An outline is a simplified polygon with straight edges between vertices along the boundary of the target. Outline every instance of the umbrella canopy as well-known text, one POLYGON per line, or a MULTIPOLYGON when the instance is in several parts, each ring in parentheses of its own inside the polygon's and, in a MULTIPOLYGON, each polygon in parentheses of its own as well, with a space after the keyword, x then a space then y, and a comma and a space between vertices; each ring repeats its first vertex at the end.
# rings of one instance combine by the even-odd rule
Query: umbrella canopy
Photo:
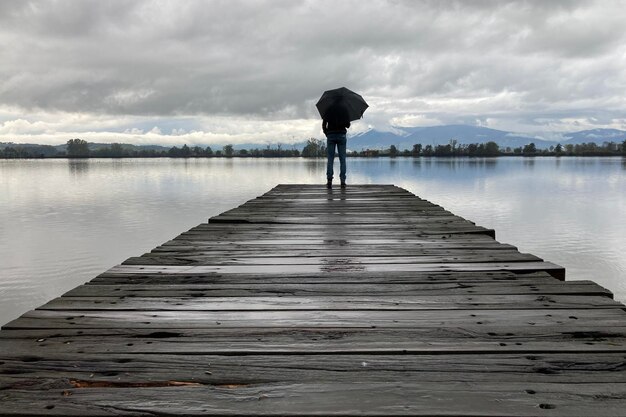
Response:
POLYGON ((325 91, 317 103, 316 106, 322 118, 324 118, 329 108, 341 98, 341 104, 345 107, 348 112, 349 120, 351 121, 360 119, 363 115, 364 111, 369 107, 362 96, 344 87, 326 91, 325 91))

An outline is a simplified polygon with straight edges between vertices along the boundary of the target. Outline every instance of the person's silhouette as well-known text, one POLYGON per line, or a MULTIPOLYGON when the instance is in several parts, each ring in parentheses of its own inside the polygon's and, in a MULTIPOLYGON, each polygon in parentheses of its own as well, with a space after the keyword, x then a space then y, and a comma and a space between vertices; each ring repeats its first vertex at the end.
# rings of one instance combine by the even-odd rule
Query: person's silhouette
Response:
POLYGON ((333 166, 336 148, 339 156, 340 164, 340 179, 342 188, 346 187, 346 145, 347 141, 346 136, 347 130, 350 126, 350 120, 348 112, 343 101, 343 97, 340 95, 324 114, 322 125, 323 131, 327 138, 327 170, 326 174, 327 178, 327 188, 332 188, 332 182, 334 174, 333 166))

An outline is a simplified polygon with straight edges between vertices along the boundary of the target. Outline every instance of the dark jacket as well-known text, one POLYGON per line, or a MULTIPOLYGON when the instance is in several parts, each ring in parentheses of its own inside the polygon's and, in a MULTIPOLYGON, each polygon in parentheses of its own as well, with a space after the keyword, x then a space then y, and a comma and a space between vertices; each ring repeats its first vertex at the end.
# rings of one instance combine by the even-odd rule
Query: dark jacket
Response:
POLYGON ((324 134, 335 133, 340 133, 345 134, 350 126, 350 122, 347 109, 346 110, 345 106, 339 103, 335 103, 327 110, 323 119, 323 130, 324 134))

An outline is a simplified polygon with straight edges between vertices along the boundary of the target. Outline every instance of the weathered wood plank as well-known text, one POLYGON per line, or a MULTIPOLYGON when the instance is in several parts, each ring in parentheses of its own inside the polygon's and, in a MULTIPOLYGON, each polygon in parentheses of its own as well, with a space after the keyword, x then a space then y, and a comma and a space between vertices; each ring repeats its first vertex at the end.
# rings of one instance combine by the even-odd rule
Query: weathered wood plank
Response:
MULTIPOLYGON (((184 285, 195 284, 332 284, 420 284, 430 283, 444 284, 456 283, 464 287, 477 282, 497 284, 506 284, 512 281, 517 285, 525 284, 529 287, 539 284, 559 284, 558 280, 544 272, 535 272, 518 274, 508 271, 467 272, 392 272, 364 273, 360 272, 310 273, 303 273, 290 275, 244 274, 199 273, 189 274, 145 273, 120 273, 115 270, 110 270, 102 273, 92 280, 89 284, 158 284, 163 285, 180 284, 184 285)), ((589 281, 567 281, 563 285, 590 285, 602 290, 605 295, 611 297, 611 292, 589 281)))
POLYGON ((179 328, 210 328, 229 327, 234 328, 257 327, 281 327, 286 328, 327 327, 383 327, 387 328, 418 327, 462 326, 471 327, 496 325, 504 320, 511 326, 550 326, 575 321, 580 325, 595 325, 599 327, 620 325, 626 318, 626 312, 620 309, 578 309, 562 310, 545 308, 528 310, 423 310, 417 314, 411 311, 393 310, 373 310, 369 311, 349 310, 321 310, 317 311, 295 310, 265 311, 131 311, 100 310, 96 311, 33 310, 6 324, 2 329, 63 328, 112 328, 127 327, 130 323, 136 328, 174 329, 179 328))
POLYGON ((192 385, 152 387, 131 390, 115 388, 78 388, 72 389, 54 388, 34 396, 30 390, 7 390, 2 395, 5 416, 15 413, 45 413, 49 415, 112 415, 208 415, 373 415, 384 416, 401 415, 424 416, 442 415, 469 416, 622 416, 626 397, 626 383, 605 383, 557 384, 520 382, 498 383, 437 382, 401 381, 394 383, 383 382, 346 384, 341 382, 232 385, 192 385))
MULTIPOLYGON (((356 283, 383 282, 395 283, 404 282, 430 282, 435 281, 439 282, 448 281, 462 282, 469 281, 527 281, 551 283, 558 283, 558 281, 548 273, 544 271, 531 271, 527 272, 519 271, 498 270, 496 271, 415 271, 339 272, 332 274, 318 271, 309 273, 305 271, 287 276, 257 273, 225 274, 210 272, 183 273, 187 277, 195 277, 220 278, 231 280, 254 280, 261 279, 285 281, 293 281, 298 282, 303 279, 313 279, 320 282, 332 282, 339 279, 343 283, 352 282, 356 283)), ((165 271, 161 271, 157 273, 143 272, 134 267, 131 272, 124 272, 116 266, 99 274, 98 277, 121 277, 154 276, 171 275, 176 276, 182 274, 186 267, 172 266, 165 271)), ((582 281, 567 281, 567 283, 574 282, 589 282, 584 280, 582 281)))
MULTIPOLYGON (((308 236, 319 236, 327 239, 336 236, 349 236, 356 240, 362 236, 369 239, 373 236, 380 238, 382 232, 390 233, 393 229, 382 228, 375 224, 337 224, 327 229, 322 228, 329 225, 310 224, 313 228, 300 228, 298 224, 292 223, 275 224, 269 223, 255 225, 255 224, 238 223, 252 228, 248 229, 230 229, 226 228, 218 229, 203 229, 191 230, 180 235, 183 236, 195 237, 202 236, 212 237, 221 234, 231 236, 235 233, 242 236, 253 236, 267 234, 286 235, 288 236, 299 231, 306 232, 308 236), (296 226, 279 228, 271 226, 296 226)), ((392 224, 398 230, 393 232, 394 237, 401 238, 427 237, 435 235, 446 236, 457 234, 464 234, 471 235, 473 231, 478 235, 485 234, 478 231, 476 226, 464 225, 454 227, 438 224, 426 224, 422 227, 412 224, 408 224, 404 227, 400 224, 392 224)), ((228 223, 215 223, 210 225, 228 226, 228 223)))
POLYGON ((541 271, 546 272, 560 280, 564 280, 564 268, 549 262, 513 262, 509 263, 503 262, 479 263, 443 263, 397 264, 357 263, 348 258, 344 260, 338 260, 330 258, 327 263, 292 265, 286 264, 264 265, 210 265, 188 266, 148 265, 119 265, 110 269, 117 273, 159 273, 182 274, 213 273, 252 273, 273 275, 286 274, 351 272, 431 272, 483 272, 496 271, 531 272, 541 271))
POLYGON ((276 254, 241 256, 234 254, 228 257, 211 255, 211 253, 201 253, 197 255, 184 254, 169 256, 161 254, 148 254, 138 257, 131 257, 124 261, 122 265, 267 265, 317 265, 326 266, 336 264, 353 264, 357 265, 376 264, 394 265, 399 264, 433 264, 439 262, 443 264, 450 263, 470 263, 539 262, 543 260, 535 256, 514 251, 461 251, 457 253, 452 253, 436 255, 415 255, 395 256, 391 254, 385 255, 364 253, 359 256, 347 256, 336 255, 325 257, 311 255, 307 256, 275 256, 276 254))
POLYGON ((280 252, 290 248, 293 252, 306 251, 312 253, 319 252, 323 254, 340 250, 344 253, 352 252, 358 254, 371 248, 384 253, 392 251, 396 254, 405 253, 425 253, 446 250, 517 250, 514 246, 497 242, 489 243, 479 241, 475 242, 459 241, 441 241, 425 243, 383 243, 376 243, 369 241, 355 241, 339 239, 329 239, 325 241, 320 239, 293 239, 289 240, 222 241, 218 242, 204 240, 192 242, 184 240, 173 240, 154 248, 151 252, 155 253, 168 252, 176 253, 209 251, 214 252, 252 252, 262 254, 273 251, 280 252))
POLYGON ((462 354, 477 353, 484 354, 523 353, 533 357, 541 353, 626 352, 626 325, 612 326, 581 325, 574 321, 570 320, 561 324, 542 326, 521 325, 513 326, 503 321, 487 326, 483 325, 440 327, 384 328, 272 328, 156 329, 131 327, 103 329, 85 329, 65 328, 4 330, 0 332, 2 352, 45 357, 51 354, 149 354, 162 353, 184 355, 213 354, 236 355, 261 354, 302 354, 306 355, 359 353, 364 354, 462 354))
MULTIPOLYGON (((363 230, 348 230, 326 231, 318 230, 294 229, 281 231, 261 230, 261 228, 257 231, 251 231, 248 233, 238 232, 235 236, 233 231, 211 232, 186 232, 176 237, 176 239, 203 240, 209 239, 224 240, 277 239, 310 239, 333 240, 339 239, 348 240, 369 240, 381 237, 391 233, 391 231, 377 229, 363 230)), ((414 229, 407 227, 406 229, 393 232, 394 237, 411 239, 432 237, 436 239, 447 239, 453 236, 461 235, 458 238, 465 238, 469 240, 476 236, 494 239, 493 233, 485 233, 471 229, 414 229)), ((263 224, 263 227, 271 225, 263 224)))
POLYGON ((227 257, 231 256, 252 258, 267 257, 274 257, 278 258, 287 257, 313 257, 318 258, 341 257, 386 257, 390 258, 415 257, 419 258, 428 257, 437 257, 448 258, 456 256, 470 258, 474 256, 494 256, 508 257, 512 259, 537 260, 541 258, 528 254, 522 254, 515 250, 500 248, 481 248, 471 249, 461 248, 457 249, 443 248, 431 249, 433 248, 410 249, 388 248, 373 248, 369 249, 351 248, 345 246, 337 245, 336 247, 324 248, 306 248, 290 247, 281 249, 263 248, 265 247, 228 249, 196 248, 192 251, 169 248, 162 248, 143 254, 142 257, 187 257, 192 258, 215 257, 227 257))
POLYGON ((578 281, 569 283, 540 284, 531 282, 497 284, 481 282, 471 283, 438 283, 434 282, 418 284, 348 284, 326 283, 322 284, 277 282, 265 284, 251 284, 247 283, 233 284, 217 284, 213 283, 193 284, 171 277, 172 284, 88 284, 77 287, 67 292, 64 296, 95 297, 109 296, 144 297, 230 297, 287 295, 296 296, 341 296, 347 294, 358 296, 448 295, 532 294, 545 296, 554 294, 569 295, 591 295, 608 296, 611 292, 594 283, 578 281))
POLYGON ((443 230, 447 228, 460 231, 479 233, 490 233, 494 229, 488 229, 480 226, 476 226, 469 222, 442 221, 438 222, 417 223, 411 217, 400 218, 378 217, 359 218, 340 216, 331 217, 321 216, 316 217, 314 216, 264 216, 260 215, 258 216, 217 216, 209 219, 209 223, 244 223, 293 224, 339 225, 366 224, 370 224, 378 226, 388 224, 409 224, 414 228, 421 227, 425 229, 430 229, 443 230))
POLYGON ((306 234, 298 238, 314 238, 322 240, 337 239, 364 240, 378 239, 392 236, 396 239, 464 239, 474 241, 479 238, 487 239, 487 235, 478 232, 472 233, 474 226, 462 227, 417 227, 413 225, 402 226, 394 224, 382 229, 375 224, 359 224, 347 225, 339 224, 331 226, 325 225, 309 224, 310 228, 294 224, 254 224, 238 223, 236 229, 227 223, 213 223, 211 228, 196 228, 182 233, 176 238, 200 239, 204 237, 210 239, 229 236, 233 240, 244 240, 255 239, 259 236, 268 235, 273 239, 279 239, 284 236, 288 237, 301 232, 306 234))
POLYGON ((230 210, 219 215, 232 216, 244 215, 270 215, 279 211, 282 216, 299 216, 311 214, 318 216, 326 215, 334 217, 340 216, 357 217, 372 217, 376 218, 385 217, 397 219, 407 216, 415 218, 417 222, 428 221, 446 221, 471 222, 471 221, 455 215, 439 207, 426 208, 384 207, 375 206, 369 207, 326 207, 322 206, 318 207, 287 207, 279 205, 256 205, 252 207, 242 207, 230 210))
MULTIPOLYGON (((173 274, 163 273, 123 273, 114 268, 100 274, 89 283, 98 284, 200 284, 204 283, 243 284, 287 284, 383 284, 456 283, 464 286, 477 282, 500 284, 506 284, 514 280, 516 285, 559 284, 558 280, 545 272, 516 273, 508 271, 462 272, 405 272, 401 271, 393 272, 335 272, 301 273, 286 275, 257 274, 253 273, 244 274, 198 273, 173 274)), ((563 285, 591 284, 601 289, 597 284, 587 281, 567 281, 563 285)), ((609 291, 604 289, 605 294, 610 295, 609 291)))
POLYGON ((376 295, 369 296, 299 297, 288 296, 272 297, 109 297, 60 297, 41 306, 37 310, 94 310, 175 311, 229 311, 298 310, 310 310, 314 311, 331 310, 464 310, 487 309, 501 310, 522 309, 571 309, 624 308, 623 304, 602 296, 554 295, 529 295, 454 295, 400 296, 392 297, 376 295))
POLYGON ((354 354, 334 355, 198 355, 132 354, 82 355, 78 358, 72 353, 52 353, 45 356, 14 354, 0 355, 0 391, 9 389, 18 384, 25 390, 40 390, 50 386, 69 389, 77 387, 70 381, 77 380, 122 388, 126 385, 139 384, 149 385, 159 381, 187 381, 207 385, 332 381, 349 383, 362 382, 395 382, 403 380, 414 380, 434 382, 463 381, 473 383, 479 382, 580 383, 626 383, 626 373, 623 353, 558 353, 535 355, 505 353, 501 354, 397 355, 354 354))
POLYGON ((313 209, 308 210, 292 211, 288 208, 269 207, 256 205, 254 208, 250 207, 242 207, 229 210, 220 214, 215 217, 297 217, 309 216, 313 218, 340 218, 357 220, 380 220, 384 223, 388 223, 388 220, 392 219, 394 223, 403 219, 410 219, 418 223, 423 222, 431 222, 463 223, 475 224, 470 221, 445 210, 434 208, 423 208, 418 211, 408 210, 389 211, 389 209, 381 210, 364 209, 357 211, 352 215, 347 216, 345 213, 335 214, 333 209, 326 207, 319 207, 317 210, 313 209))
MULTIPOLYGON (((238 234, 246 231, 251 232, 258 230, 271 230, 272 232, 281 231, 295 231, 302 230, 322 232, 328 234, 347 232, 381 231, 380 225, 372 224, 337 225, 330 228, 326 225, 320 224, 249 224, 242 223, 235 228, 231 225, 225 224, 202 223, 192 228, 187 232, 196 232, 219 231, 229 232, 238 234)), ((387 238, 390 236, 395 237, 395 232, 410 231, 419 229, 420 225, 411 224, 413 225, 393 224, 384 225, 383 230, 395 231, 393 234, 378 236, 378 238, 387 238)), ((442 218, 438 217, 433 220, 441 219, 442 218)), ((434 220, 434 224, 439 223, 434 220)))

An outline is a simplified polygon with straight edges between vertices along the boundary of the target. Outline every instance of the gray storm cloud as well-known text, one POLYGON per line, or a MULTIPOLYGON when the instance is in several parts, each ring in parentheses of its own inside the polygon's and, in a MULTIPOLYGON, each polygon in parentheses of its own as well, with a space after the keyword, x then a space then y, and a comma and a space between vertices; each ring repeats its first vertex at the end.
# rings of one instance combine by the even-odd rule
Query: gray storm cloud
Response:
POLYGON ((608 121, 622 117, 626 104, 623 93, 626 82, 626 45, 623 27, 623 2, 613 1, 302 1, 227 1, 59 1, 51 2, 3 1, 0 5, 0 106, 32 112, 90 113, 115 117, 179 117, 183 116, 248 117, 266 120, 312 119, 317 116, 312 104, 324 89, 345 85, 372 99, 371 120, 381 124, 398 117, 418 114, 443 122, 473 120, 478 117, 531 125, 539 118, 596 117, 608 121))

